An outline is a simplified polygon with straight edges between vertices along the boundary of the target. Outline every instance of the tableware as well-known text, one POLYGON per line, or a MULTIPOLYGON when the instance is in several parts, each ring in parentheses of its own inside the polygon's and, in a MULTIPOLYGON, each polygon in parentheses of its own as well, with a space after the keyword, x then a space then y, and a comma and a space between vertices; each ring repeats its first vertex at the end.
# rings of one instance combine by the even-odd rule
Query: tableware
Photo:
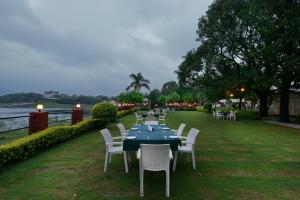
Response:
POLYGON ((161 124, 159 125, 165 126, 167 124, 161 124))
POLYGON ((161 129, 165 130, 169 130, 171 128, 164 127, 161 129))
POLYGON ((138 128, 131 128, 131 130, 138 130, 138 128))
POLYGON ((168 137, 171 138, 175 138, 173 139, 178 138, 180 137, 176 135, 172 135, 168 137))
POLYGON ((137 137, 135 136, 127 136, 126 139, 135 139, 137 137))

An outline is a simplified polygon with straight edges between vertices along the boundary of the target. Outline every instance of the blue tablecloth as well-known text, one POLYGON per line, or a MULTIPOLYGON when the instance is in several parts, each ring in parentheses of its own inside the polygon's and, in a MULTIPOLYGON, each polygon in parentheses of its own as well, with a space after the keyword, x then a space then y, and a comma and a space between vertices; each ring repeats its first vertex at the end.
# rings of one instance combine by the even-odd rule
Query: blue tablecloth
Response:
POLYGON ((136 151, 140 148, 140 144, 170 144, 170 146, 171 150, 176 151, 178 150, 178 145, 181 145, 181 140, 178 138, 171 138, 168 136, 173 136, 177 135, 173 133, 170 129, 168 130, 164 130, 164 128, 169 128, 165 125, 152 125, 153 129, 152 131, 148 131, 148 126, 144 125, 134 125, 133 129, 134 128, 137 128, 137 130, 130 130, 128 136, 134 136, 137 138, 133 139, 125 139, 123 145, 123 150, 126 151, 136 151))

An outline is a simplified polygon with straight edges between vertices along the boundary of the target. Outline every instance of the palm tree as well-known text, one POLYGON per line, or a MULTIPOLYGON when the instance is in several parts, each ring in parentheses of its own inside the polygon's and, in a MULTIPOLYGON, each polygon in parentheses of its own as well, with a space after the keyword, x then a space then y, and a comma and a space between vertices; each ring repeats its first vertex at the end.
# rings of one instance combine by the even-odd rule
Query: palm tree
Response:
POLYGON ((133 73, 129 75, 132 80, 131 84, 126 88, 126 92, 127 91, 131 88, 132 88, 136 91, 140 92, 140 89, 144 87, 145 88, 149 90, 150 90, 149 83, 150 85, 150 81, 144 78, 142 74, 140 72, 136 74, 133 73))

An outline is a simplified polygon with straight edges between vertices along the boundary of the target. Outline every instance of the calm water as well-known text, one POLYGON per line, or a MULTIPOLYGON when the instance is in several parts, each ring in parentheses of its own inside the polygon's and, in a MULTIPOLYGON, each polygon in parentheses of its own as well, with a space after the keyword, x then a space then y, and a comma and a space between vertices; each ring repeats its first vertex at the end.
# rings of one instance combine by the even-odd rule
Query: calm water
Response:
MULTIPOLYGON (((18 128, 27 127, 29 118, 27 117, 21 117, 23 118, 5 119, 0 119, 0 132, 18 128)), ((23 116, 29 116, 30 111, 31 112, 35 112, 37 110, 33 108, 28 108, 0 107, 0 118, 12 117, 23 116)), ((49 122, 68 119, 71 118, 71 109, 61 108, 49 108, 44 111, 46 111, 50 112, 49 115, 49 122), (51 112, 55 112, 52 115, 51 112), (70 113, 65 113, 65 112, 69 112, 70 113)))

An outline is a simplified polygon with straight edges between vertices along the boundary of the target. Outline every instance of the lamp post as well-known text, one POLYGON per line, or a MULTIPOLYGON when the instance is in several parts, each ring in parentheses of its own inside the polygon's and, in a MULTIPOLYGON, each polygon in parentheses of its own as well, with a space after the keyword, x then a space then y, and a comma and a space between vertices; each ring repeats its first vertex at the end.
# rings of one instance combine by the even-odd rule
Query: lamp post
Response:
POLYGON ((239 90, 238 88, 239 92, 239 107, 238 105, 239 110, 241 110, 242 104, 242 96, 243 98, 242 94, 245 92, 245 88, 243 87, 242 86, 239 90))
POLYGON ((76 104, 75 109, 73 109, 72 114, 72 125, 76 124, 82 121, 83 119, 83 110, 81 108, 81 104, 76 104))
POLYGON ((42 104, 38 104, 36 108, 37 108, 37 112, 30 112, 29 115, 29 126, 28 131, 29 129, 29 134, 32 134, 43 130, 48 128, 48 112, 44 112, 44 107, 42 104))

